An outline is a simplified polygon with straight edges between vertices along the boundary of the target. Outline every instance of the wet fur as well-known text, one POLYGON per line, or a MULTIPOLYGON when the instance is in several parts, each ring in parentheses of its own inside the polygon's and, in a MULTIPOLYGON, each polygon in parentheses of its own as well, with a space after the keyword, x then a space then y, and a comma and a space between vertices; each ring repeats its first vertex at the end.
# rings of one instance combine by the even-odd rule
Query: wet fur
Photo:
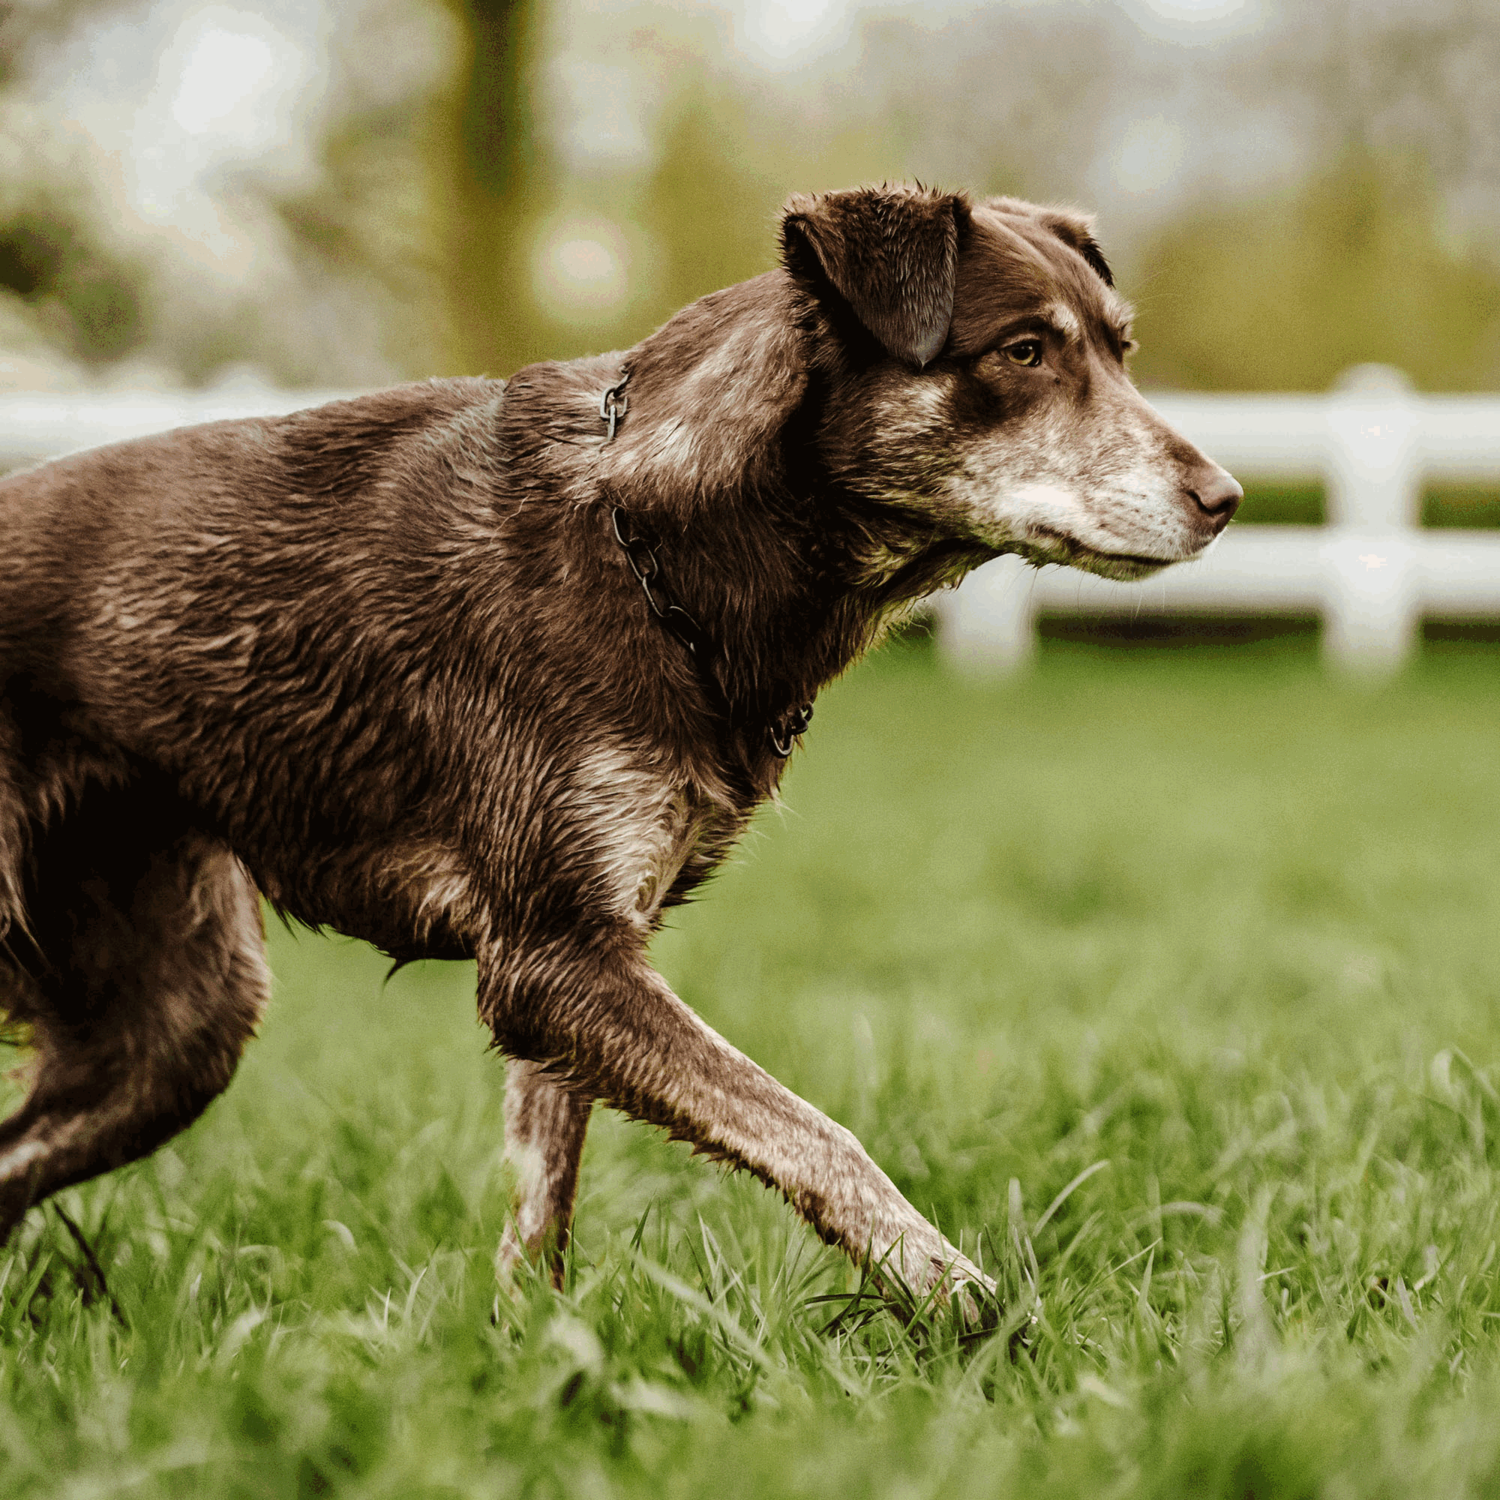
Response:
POLYGON ((590 1104, 601 1098, 775 1185, 830 1243, 889 1262, 912 1283, 979 1274, 912 1209, 853 1139, 702 1025, 645 962, 646 938, 720 861, 782 774, 766 726, 848 666, 911 601, 1005 549, 1130 576, 1200 550, 1226 519, 1203 509, 1204 476, 1224 478, 1136 397, 1122 368, 1123 310, 1085 220, 1069 213, 901 187, 793 199, 784 222, 782 268, 702 299, 627 353, 527 368, 510 381, 434 380, 280 418, 211 424, 73 456, 0 483, 0 1004, 35 1040, 35 1081, 25 1106, 0 1127, 0 1234, 46 1194, 143 1155, 192 1120, 227 1084, 267 996, 256 891, 286 915, 368 940, 397 958, 476 958, 481 1013, 510 1062, 507 1136, 519 1193, 501 1264, 564 1243, 590 1104), (681 644, 652 618, 609 527, 613 504, 655 539, 672 590, 718 647, 708 685, 681 644), (1018 372, 999 350, 1023 326, 1051 327, 1053 370, 1018 372), (629 412, 607 442, 599 397, 629 369, 629 412))

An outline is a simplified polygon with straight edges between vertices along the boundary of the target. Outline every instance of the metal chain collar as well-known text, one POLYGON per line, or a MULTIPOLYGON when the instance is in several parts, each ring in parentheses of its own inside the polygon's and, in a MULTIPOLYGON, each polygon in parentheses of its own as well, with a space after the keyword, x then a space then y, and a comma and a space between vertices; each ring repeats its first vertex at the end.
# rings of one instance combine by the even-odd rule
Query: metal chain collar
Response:
MULTIPOLYGON (((676 601, 665 582, 654 544, 630 528, 630 518, 622 506, 611 507, 611 522, 615 539, 621 548, 654 616, 687 648, 714 703, 726 715, 729 707, 721 685, 711 667, 712 647, 708 637, 689 612, 676 601)), ((766 726, 772 752, 781 760, 790 757, 796 738, 806 731, 815 711, 810 701, 786 712, 766 726)), ((605 391, 600 408, 600 419, 608 424, 606 443, 614 437, 618 423, 628 411, 628 401, 621 396, 631 376, 628 370, 619 382, 605 391)))
POLYGON ((615 385, 606 389, 601 400, 599 416, 608 426, 606 442, 613 439, 619 422, 624 418, 629 408, 628 398, 623 397, 623 393, 631 377, 631 372, 626 371, 619 382, 615 385))
POLYGON ((614 506, 610 512, 615 539, 622 549, 653 613, 690 651, 701 671, 708 673, 710 652, 706 636, 693 617, 674 600, 661 575, 660 565, 654 548, 644 537, 628 534, 628 515, 621 506, 614 506))

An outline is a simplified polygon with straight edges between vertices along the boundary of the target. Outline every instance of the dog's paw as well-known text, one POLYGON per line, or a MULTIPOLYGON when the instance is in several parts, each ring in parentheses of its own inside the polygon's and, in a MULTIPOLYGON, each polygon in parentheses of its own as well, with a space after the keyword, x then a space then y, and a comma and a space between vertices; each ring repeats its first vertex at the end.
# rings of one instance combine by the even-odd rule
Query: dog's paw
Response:
POLYGON ((996 1282, 957 1249, 944 1241, 945 1259, 929 1261, 928 1287, 935 1290, 939 1300, 954 1303, 970 1329, 979 1329, 998 1325, 1003 1313, 996 1282))
POLYGON ((500 1293, 517 1302, 524 1301, 541 1281, 549 1282, 554 1290, 562 1290, 564 1286, 566 1255, 558 1243, 559 1237, 555 1231, 538 1236, 534 1244, 523 1243, 512 1220, 503 1233, 494 1261, 496 1280, 500 1293))
POLYGON ((997 1284, 982 1269, 955 1247, 923 1225, 926 1232, 903 1236, 881 1256, 868 1258, 865 1268, 889 1305, 906 1322, 934 1308, 955 1306, 970 1329, 983 1326, 991 1317, 997 1317, 1000 1307, 997 1284))

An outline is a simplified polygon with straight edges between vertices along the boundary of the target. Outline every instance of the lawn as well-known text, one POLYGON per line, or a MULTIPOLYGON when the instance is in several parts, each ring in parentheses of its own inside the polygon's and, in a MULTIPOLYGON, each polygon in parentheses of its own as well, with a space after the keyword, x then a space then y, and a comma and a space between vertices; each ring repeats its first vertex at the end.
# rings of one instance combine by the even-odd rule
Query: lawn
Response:
POLYGON ((1013 1336, 970 1337, 940 1314, 905 1326, 854 1297, 860 1279, 770 1195, 601 1110, 591 1130, 567 1292, 533 1284, 497 1301, 490 1263, 505 1211, 501 1071, 473 1017, 471 968, 427 965, 396 975, 357 944, 271 931, 277 998, 234 1086, 201 1123, 149 1162, 61 1198, 107 1275, 107 1296, 60 1215, 38 1209, 0 1261, 0 1494, 23 1496, 935 1496, 1396 1496, 1500 1493, 1500 650, 1431 650, 1400 684, 1371 692, 1329 685, 1305 641, 1226 649, 1120 650, 1052 643, 1026 681, 993 688, 955 684, 920 640, 898 641, 826 696, 784 794, 711 889, 656 942, 660 966, 691 1005, 787 1083, 855 1130, 910 1197, 992 1267, 1008 1294, 1013 1336))

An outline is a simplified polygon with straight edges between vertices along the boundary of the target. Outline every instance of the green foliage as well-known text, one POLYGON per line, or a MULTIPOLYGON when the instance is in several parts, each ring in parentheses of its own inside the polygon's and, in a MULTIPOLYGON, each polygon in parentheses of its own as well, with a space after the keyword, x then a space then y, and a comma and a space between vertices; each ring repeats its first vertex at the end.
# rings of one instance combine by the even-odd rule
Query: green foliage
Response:
POLYGON ((445 287, 453 372, 507 373, 536 355, 529 343, 536 312, 531 306, 526 248, 547 194, 544 186, 546 161, 532 107, 537 71, 539 14, 537 0, 448 0, 447 7, 459 22, 462 38, 458 78, 435 98, 427 162, 439 224, 438 263, 445 287))
POLYGON ((641 199, 641 222, 662 250, 652 308, 646 314, 646 323, 663 322, 681 306, 719 288, 754 276, 776 265, 778 211, 789 189, 751 166, 745 144, 757 134, 756 122, 746 100, 710 100, 698 89, 679 98, 663 131, 659 156, 641 199))
POLYGON ((76 358, 88 363, 110 362, 132 351, 144 335, 141 272, 93 244, 92 204, 60 198, 53 200, 34 191, 0 185, 0 298, 8 294, 29 310, 48 336, 76 358))
POLYGON ((424 165, 434 227, 432 251, 447 298, 450 370, 506 373, 535 360, 572 358, 632 344, 698 297, 774 267, 778 212, 789 191, 901 176, 904 136, 897 125, 875 130, 857 122, 809 142, 798 121, 714 60, 721 48, 717 17, 706 13, 656 11, 628 39, 633 66, 649 76, 659 100, 653 148, 643 163, 571 173, 535 123, 547 42, 543 8, 529 0, 447 0, 463 31, 462 61, 453 86, 434 97, 423 128, 424 165), (553 215, 607 218, 626 229, 633 251, 628 298, 581 321, 559 318, 539 301, 532 286, 534 241, 553 215))
POLYGON ((905 1192, 981 1255, 1002 1283, 1006 1320, 988 1335, 930 1307, 904 1325, 862 1295, 859 1277, 755 1183, 725 1176, 604 1110, 595 1114, 565 1294, 531 1277, 498 1298, 490 1265, 505 1211, 499 1067, 472 1015, 472 969, 418 965, 383 983, 384 963, 358 945, 272 931, 277 998, 230 1094, 200 1124, 146 1163, 62 1196, 107 1272, 117 1318, 55 1212, 35 1211, 0 1261, 0 1496, 627 1496, 1258 1496, 1490 1494, 1500 1472, 1500 1256, 1500 879, 1495 654, 1429 655, 1403 682, 1374 694, 1333 688, 1300 650, 1161 655, 1050 647, 1029 682, 989 690, 942 678, 921 641, 904 641, 826 695, 786 795, 705 900, 658 940, 658 957, 680 993, 788 1083, 858 1131, 905 1192))
POLYGON ((1361 362, 1384 362, 1403 368, 1422 389, 1441 391, 1493 387, 1500 382, 1500 265, 1476 253, 1449 246, 1440 234, 1441 206, 1429 177, 1419 164, 1355 152, 1296 187, 1267 199, 1206 206, 1171 224, 1140 254, 1132 288, 1138 303, 1142 348, 1134 367, 1142 379, 1182 387, 1257 390, 1325 390, 1343 369, 1361 362))

